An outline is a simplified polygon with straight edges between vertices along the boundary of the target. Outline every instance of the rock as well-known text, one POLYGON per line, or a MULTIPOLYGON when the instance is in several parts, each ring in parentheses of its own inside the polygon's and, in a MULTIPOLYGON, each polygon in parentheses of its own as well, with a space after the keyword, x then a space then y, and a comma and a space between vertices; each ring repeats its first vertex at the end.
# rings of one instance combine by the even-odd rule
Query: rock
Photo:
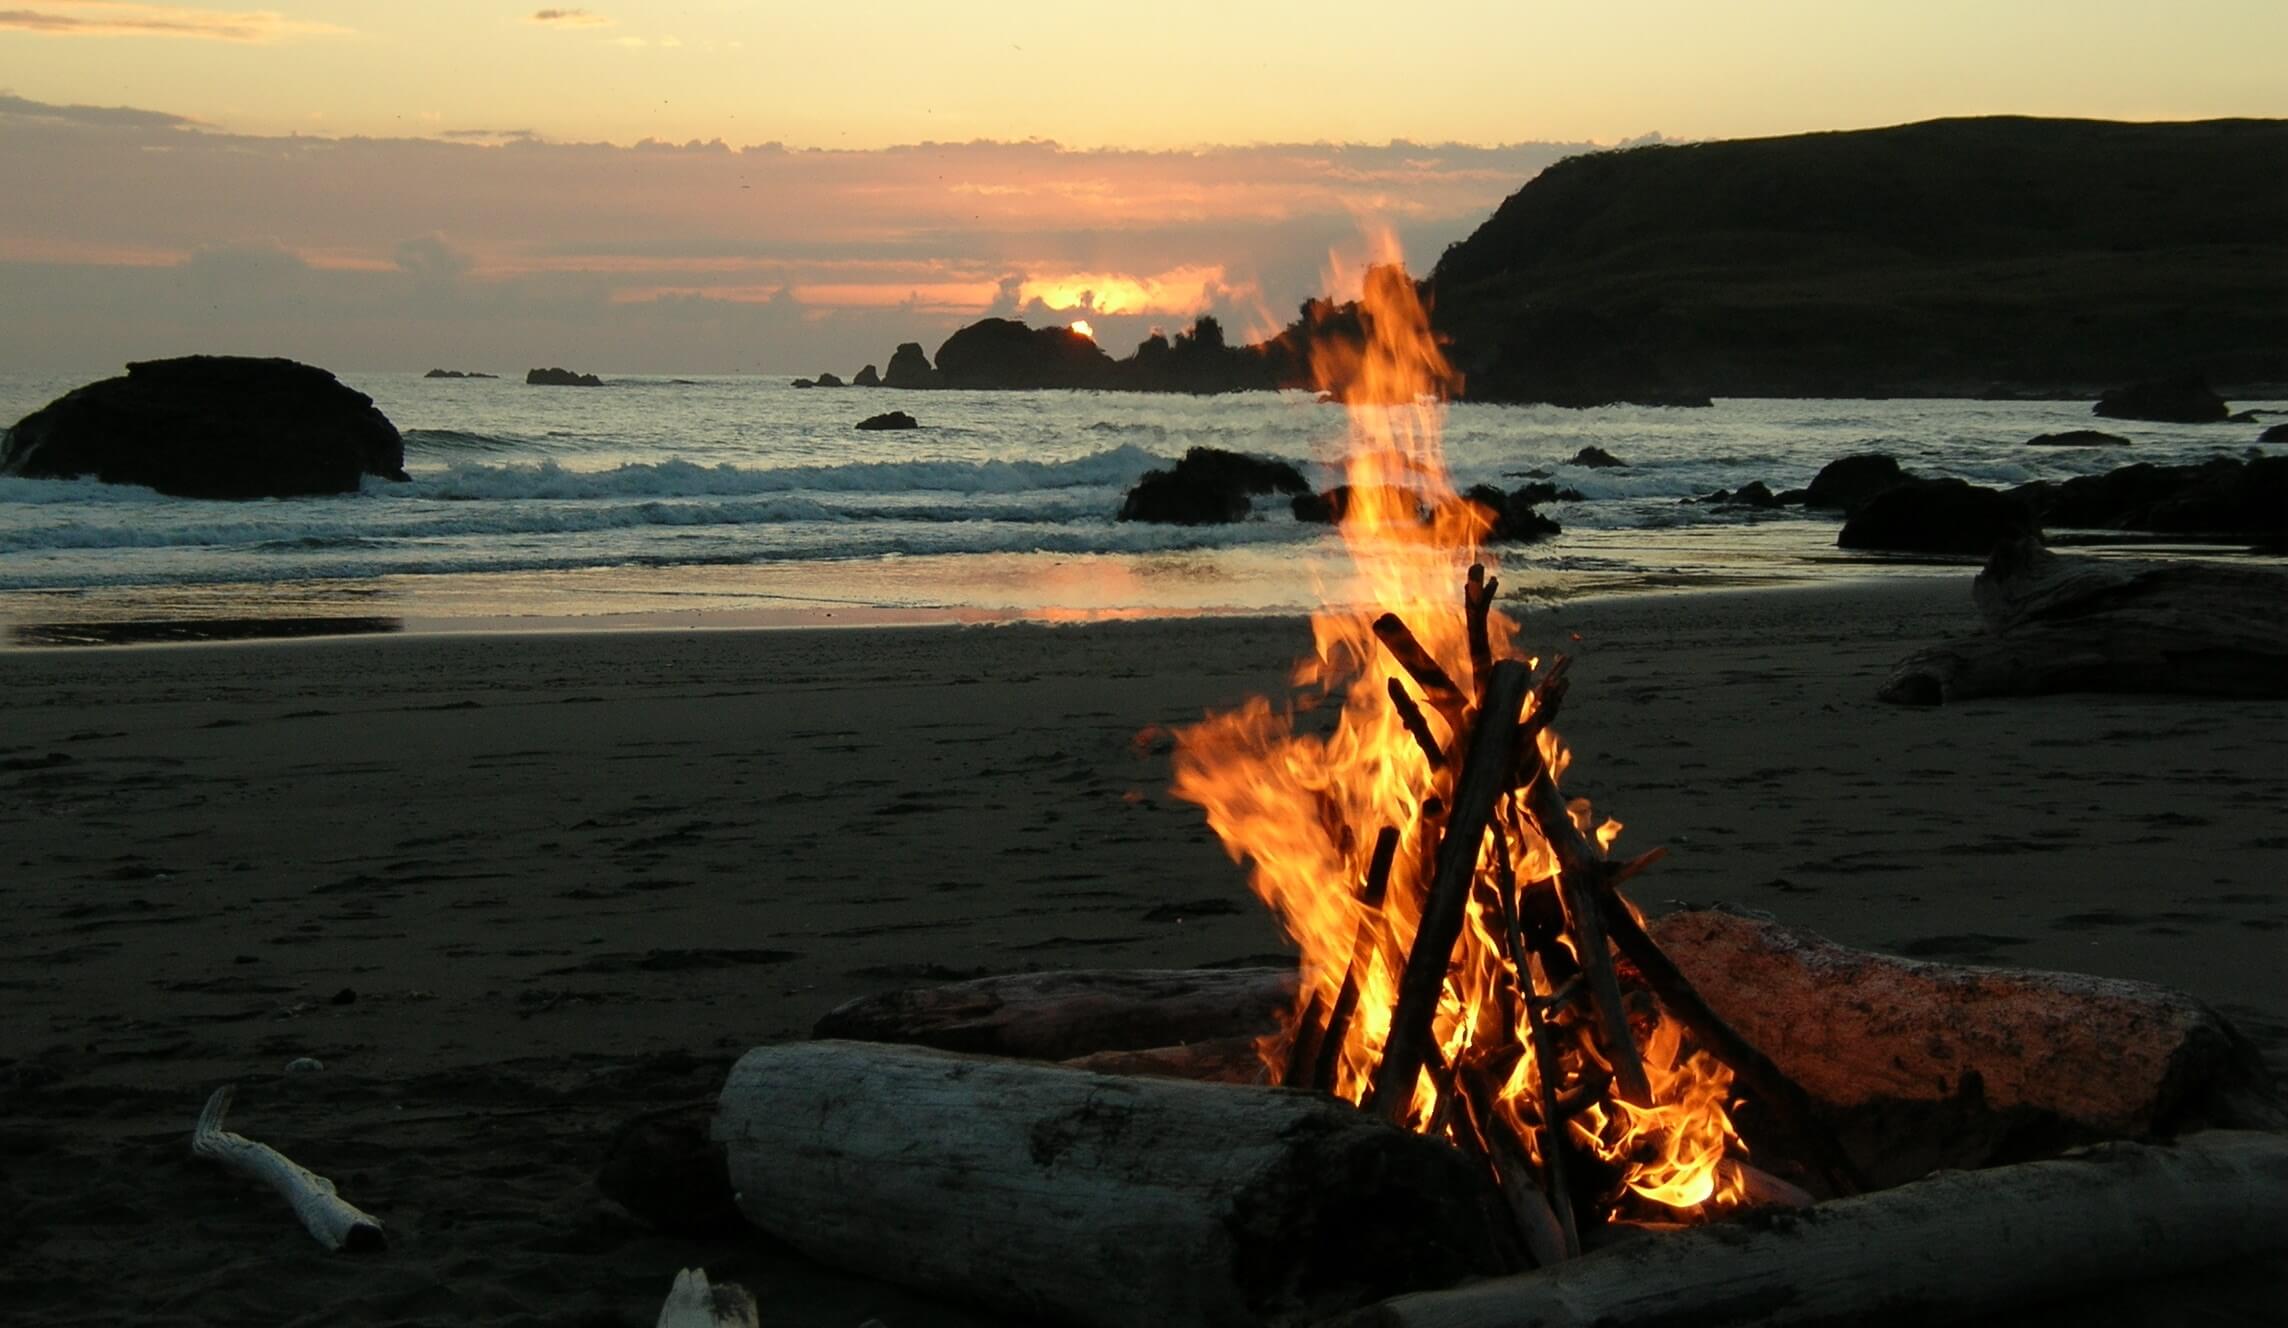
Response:
MULTIPOLYGON (((1338 485, 1323 493, 1303 493, 1292 498, 1291 509, 1296 520, 1307 523, 1338 524, 1347 516, 1350 507, 1360 490, 1350 485, 1338 485)), ((1413 510, 1418 520, 1428 520, 1428 511, 1422 495, 1419 491, 1391 486, 1370 487, 1365 491, 1386 494, 1391 502, 1413 510)))
POLYGON ((1523 501, 1530 505, 1552 502, 1573 502, 1584 501, 1585 497, 1579 490, 1568 487, 1560 487, 1548 481, 1537 481, 1512 492, 1509 496, 1510 502, 1523 501))
POLYGON ((2131 441, 2119 436, 2095 430, 2076 429, 2061 432, 2042 434, 2028 440, 2028 446, 2097 447, 2129 446, 2131 441))
POLYGON ((1300 472, 1289 463, 1203 447, 1193 447, 1172 470, 1147 472, 1127 495, 1119 515, 1119 520, 1180 524, 1209 524, 1241 520, 1252 511, 1249 495, 1274 493, 1307 494, 1309 485, 1300 472))
POLYGON ((674 1236, 734 1235, 746 1229, 735 1203, 723 1146, 709 1139, 710 1108, 702 1106, 640 1115, 623 1126, 610 1143, 596 1178, 597 1190, 649 1226, 674 1236))
POLYGON ((426 379, 495 379, 497 375, 480 372, 449 370, 440 368, 434 368, 423 374, 426 379))
POLYGON ((2181 423, 2204 423, 2224 421, 2231 415, 2224 401, 2215 394, 2200 375, 2188 373, 2142 381, 2103 392, 2091 411, 2102 417, 2181 423))
POLYGON ((2013 491, 2049 527, 2231 536, 2278 535, 2288 529, 2288 457, 2275 456, 2244 462, 2227 456, 2192 465, 2166 466, 2142 463, 2059 483, 2034 483, 2013 491))
POLYGON ((866 364, 851 381, 852 386, 868 388, 879 387, 882 383, 876 368, 873 364, 866 364))
POLYGON ((861 430, 904 430, 918 428, 918 422, 913 416, 903 411, 891 411, 871 416, 857 423, 854 427, 861 430))
POLYGON ((2040 533, 2031 509, 2016 495, 1974 486, 1960 479, 1914 480, 1889 489, 1864 503, 1847 521, 1837 538, 1838 548, 1986 556, 1997 544, 2040 533))
POLYGON ((322 1071, 325 1067, 320 1060, 310 1057, 298 1057, 288 1062, 285 1067, 286 1071, 292 1073, 308 1073, 322 1071))
POLYGON ((402 437, 368 397, 341 384, 326 370, 284 359, 193 356, 129 364, 127 374, 80 387, 17 422, 0 453, 0 472, 35 478, 94 477, 105 482, 144 485, 174 496, 205 498, 283 497, 355 491, 366 474, 404 481, 402 437))
POLYGON ((845 382, 832 373, 820 373, 813 382, 815 386, 821 388, 840 388, 846 386, 845 382))
POLYGON ((2267 427, 2259 436, 2257 442, 2262 443, 2288 443, 2288 422, 2267 427))
POLYGON ((896 349, 887 367, 883 382, 886 387, 906 389, 920 389, 936 386, 934 371, 920 344, 908 342, 900 344, 896 349))
POLYGON ((810 389, 816 387, 817 383, 813 380, 808 378, 799 378, 792 380, 791 386, 796 389, 810 389))
POLYGON ((1772 508, 1781 505, 1783 498, 1774 495, 1762 481, 1751 481, 1737 490, 1717 490, 1697 499, 1686 500, 1695 503, 1762 508, 1772 508))
POLYGON ((1858 454, 1836 460, 1823 467, 1805 491, 1806 506, 1853 511, 1878 494, 1913 478, 1890 456, 1882 454, 1858 454))
POLYGON ((1489 514, 1491 526, 1485 538, 1494 543, 1523 543, 1551 537, 1563 532, 1560 524, 1534 511, 1533 496, 1537 486, 1527 486, 1506 495, 1496 486, 1483 484, 1473 486, 1462 495, 1464 501, 1471 502, 1489 514))
POLYGON ((1806 488, 1795 488, 1781 491, 1775 497, 1775 504, 1783 506, 1798 506, 1807 504, 1810 491, 1806 488))
POLYGON ((1030 328, 1023 322, 990 317, 957 330, 936 352, 938 386, 971 389, 1078 389, 1112 387, 1115 375, 1114 362, 1094 341, 1065 327, 1030 328))
POLYGON ((1593 469, 1616 468, 1625 468, 1628 464, 1597 446, 1591 445, 1581 449, 1567 464, 1593 469))
POLYGON ((525 380, 528 385, 589 387, 602 387, 602 380, 593 374, 576 372, 557 367, 528 369, 525 380))

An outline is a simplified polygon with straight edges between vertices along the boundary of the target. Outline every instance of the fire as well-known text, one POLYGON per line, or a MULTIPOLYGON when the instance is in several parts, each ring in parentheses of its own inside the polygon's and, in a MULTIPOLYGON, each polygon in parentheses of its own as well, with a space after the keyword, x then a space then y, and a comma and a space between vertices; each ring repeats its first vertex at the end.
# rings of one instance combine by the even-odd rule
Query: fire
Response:
MULTIPOLYGON (((1498 571, 1482 548, 1488 517, 1454 492, 1442 458, 1444 404, 1461 382, 1441 352, 1415 285, 1394 260, 1364 270, 1355 326, 1323 327, 1311 348, 1316 379, 1350 414, 1341 534, 1371 607, 1326 607, 1313 617, 1315 655, 1295 666, 1296 701, 1282 709, 1260 696, 1178 733, 1174 792, 1204 808, 1209 824, 1302 950, 1302 987, 1295 1025, 1261 1048, 1273 1075, 1367 1105, 1392 1036, 1402 977, 1424 921, 1448 804, 1456 801, 1462 750, 1502 660, 1515 659, 1516 626, 1472 575, 1473 611, 1465 615, 1458 593, 1473 563, 1498 571), (1401 662, 1385 614, 1409 627, 1428 669, 1401 662)), ((1486 1155, 1502 1135, 1547 1167, 1544 1113, 1560 1083, 1605 1075, 1592 1038, 1554 1014, 1527 1015, 1528 1002, 1552 995, 1578 955, 1523 941, 1557 905, 1563 853, 1540 833, 1520 794, 1495 801, 1472 864, 1458 940, 1429 1024, 1429 1046, 1405 1104, 1378 1104, 1391 1117, 1486 1155), (1535 1019, 1555 1077, 1543 1084, 1535 1019)), ((1569 1150, 1598 1160, 1619 1178, 1598 1197, 1609 1207, 1632 1195, 1687 1214, 1731 1199, 1722 1160, 1738 1143, 1726 1115, 1731 1073, 1710 1055, 1689 1048, 1683 1027, 1648 1001, 1628 1014, 1650 1092, 1638 1103, 1610 1093, 1560 1119, 1569 1150)), ((1522 719, 1553 792, 1569 755, 1540 712, 1552 694, 1537 687, 1523 701, 1522 719)), ((1562 813, 1602 851, 1620 830, 1577 799, 1562 813)))

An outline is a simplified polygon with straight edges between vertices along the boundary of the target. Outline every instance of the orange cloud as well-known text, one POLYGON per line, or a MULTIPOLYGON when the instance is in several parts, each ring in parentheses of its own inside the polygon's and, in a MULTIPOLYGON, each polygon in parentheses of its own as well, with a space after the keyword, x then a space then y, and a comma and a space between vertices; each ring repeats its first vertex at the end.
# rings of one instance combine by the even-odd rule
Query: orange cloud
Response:
POLYGON ((608 26, 614 24, 614 19, 579 8, 542 8, 530 14, 528 22, 565 26, 608 26))
POLYGON ((150 37, 196 39, 246 43, 264 43, 302 37, 347 35, 351 30, 330 24, 287 18, 274 11, 219 11, 180 6, 121 2, 117 0, 54 0, 38 9, 0 10, 0 28, 50 35, 78 37, 150 37))
POLYGON ((1059 312, 1082 310, 1103 315, 1144 314, 1191 316, 1211 308, 1218 296, 1233 293, 1222 264, 1185 266, 1146 276, 1095 271, 1026 279, 1018 290, 1021 303, 1039 302, 1047 308, 1059 312))

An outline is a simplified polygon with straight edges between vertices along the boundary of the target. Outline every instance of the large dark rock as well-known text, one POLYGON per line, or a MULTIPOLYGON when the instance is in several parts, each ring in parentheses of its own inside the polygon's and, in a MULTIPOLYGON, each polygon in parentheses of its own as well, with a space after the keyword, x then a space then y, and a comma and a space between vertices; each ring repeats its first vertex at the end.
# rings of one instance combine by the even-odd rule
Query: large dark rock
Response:
POLYGON ((434 368, 423 374, 426 379, 495 379, 497 375, 481 372, 451 370, 440 368, 434 368))
POLYGON ((1560 524, 1534 510, 1535 486, 1529 485, 1507 494, 1491 484, 1474 485, 1462 495, 1463 500, 1475 504, 1490 517, 1490 527, 1485 538, 1492 543, 1524 543, 1552 537, 1563 532, 1560 524))
POLYGON ((936 386, 934 370, 919 343, 907 342, 896 347, 883 379, 884 385, 891 388, 918 389, 936 386))
POLYGON ((2259 436, 2257 442, 2262 443, 2288 443, 2288 422, 2267 427, 2259 436))
POLYGON ((1915 480, 1891 488, 1866 501, 1846 522, 1837 538, 1837 547, 1864 550, 1978 555, 1987 555, 1997 544, 2040 533, 2029 506, 2013 494, 1973 486, 1960 479, 1915 480))
POLYGON ((905 411, 891 411, 871 416, 857 423, 854 427, 860 430, 878 431, 883 430, 907 430, 919 427, 916 418, 905 411))
POLYGON ((1717 490, 1697 499, 1685 500, 1692 503, 1747 507, 1763 509, 1776 508, 1782 504, 1782 498, 1772 492, 1763 481, 1749 481, 1736 490, 1717 490))
POLYGON ((594 374, 572 371, 558 367, 528 369, 525 380, 528 385, 591 387, 602 387, 602 380, 594 374))
POLYGON ((2028 440, 2029 446, 2082 447, 2110 447, 2130 445, 2130 440, 2116 435, 2097 430, 2076 429, 2038 435, 2028 440))
POLYGON ((1033 328, 1013 320, 990 318, 960 328, 942 344, 936 355, 937 385, 950 388, 1005 389, 1101 388, 1114 385, 1114 362, 1089 338, 1064 327, 1033 328))
POLYGON ((1582 447, 1567 464, 1591 469, 1626 468, 1628 463, 1599 447, 1594 445, 1582 447))
POLYGON ((2182 374, 2145 380, 2103 392, 2091 411, 2102 417, 2181 423, 2207 423, 2224 421, 2231 415, 2226 403, 2211 390, 2207 382, 2198 374, 2182 374))
POLYGON ((1193 447, 1172 470, 1147 472, 1129 492, 1119 514, 1119 520, 1194 525, 1243 520, 1252 510, 1250 495, 1308 492, 1308 482, 1290 463, 1203 447, 1193 447))
POLYGON ((881 386, 882 382, 875 365, 867 363, 851 381, 851 386, 869 388, 881 386))
MULTIPOLYGON (((1300 493, 1291 500, 1291 511, 1298 522, 1320 524, 1339 524, 1344 520, 1361 489, 1346 484, 1336 486, 1322 493, 1300 493)), ((1427 521, 1430 512, 1423 496, 1418 490, 1393 486, 1371 486, 1363 492, 1386 495, 1390 504, 1403 509, 1410 506, 1418 520, 1427 521)))
POLYGON ((1805 506, 1853 511, 1877 495, 1913 478, 1892 457, 1882 454, 1859 454, 1838 459, 1824 466, 1805 491, 1805 506))
POLYGON ((128 374, 78 388, 17 422, 0 457, 0 472, 33 477, 94 477, 106 482, 145 485, 171 495, 207 498, 280 497, 355 491, 366 474, 404 481, 402 440, 396 427, 364 395, 338 382, 330 372, 286 359, 196 356, 128 364, 128 374))
POLYGON ((2044 525, 2053 528, 2116 530, 2188 535, 2239 536, 2278 536, 2288 531, 2288 456, 2247 461, 2220 457, 2204 463, 2170 466, 2142 463, 2058 483, 2032 483, 2012 492, 2035 511, 2044 525))
POLYGON ((821 372, 812 382, 815 387, 824 388, 840 388, 846 386, 845 382, 836 375, 829 372, 821 372))

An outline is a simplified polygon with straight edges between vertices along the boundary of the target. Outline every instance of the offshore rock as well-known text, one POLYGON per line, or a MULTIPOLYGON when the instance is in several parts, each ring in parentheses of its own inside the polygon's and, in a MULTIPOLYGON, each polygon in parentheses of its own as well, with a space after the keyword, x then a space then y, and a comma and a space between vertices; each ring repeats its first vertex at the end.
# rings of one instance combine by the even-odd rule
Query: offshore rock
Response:
POLYGON ((918 422, 914 416, 903 411, 890 411, 869 417, 857 423, 854 427, 860 430, 878 431, 885 430, 907 430, 919 427, 918 422))
POLYGON ((1853 511, 1880 493, 1914 478, 1899 466, 1894 458, 1883 454, 1858 454, 1839 459, 1824 466, 1805 491, 1803 501, 1806 506, 1853 511))
POLYGON ((2028 446, 2085 447, 2109 447, 2130 445, 2130 440, 2116 435, 2097 430, 2076 429, 2038 435, 2028 440, 2028 446))
POLYGON ((528 385, 591 387, 602 387, 602 380, 594 374, 572 371, 559 367, 529 369, 525 380, 528 385))
POLYGON ((1310 486, 1301 473, 1290 463, 1204 447, 1193 447, 1173 469, 1147 472, 1126 496, 1118 520, 1191 525, 1225 523, 1245 519, 1253 509, 1249 496, 1274 493, 1307 494, 1310 486))
POLYGON ((104 482, 143 485, 174 496, 202 498, 286 497, 356 491, 365 475, 404 481, 402 437, 372 401, 322 369, 281 358, 194 356, 129 364, 127 374, 78 388, 16 423, 0 456, 0 472, 42 479, 91 476, 104 482))
POLYGON ((1021 322, 989 317, 955 331, 937 350, 937 386, 952 388, 1027 390, 1105 388, 1113 385, 1114 363, 1094 341, 1065 327, 1032 328, 1021 322))
POLYGON ((896 347, 883 378, 883 386, 904 389, 918 389, 936 386, 935 373, 921 346, 917 343, 907 342, 896 347))
POLYGON ((1973 486, 1960 479, 1913 480, 1874 496, 1849 518, 1836 539, 1839 548, 1987 556, 1997 545, 2040 533, 2032 511, 2017 495, 1973 486))
POLYGON ((852 386, 869 388, 882 386, 882 382, 875 365, 867 363, 856 375, 851 381, 852 386))
POLYGON ((2181 374, 2145 380, 2103 392, 2091 411, 2103 417, 2178 423, 2209 423, 2227 420, 2232 412, 2199 374, 2181 374))

